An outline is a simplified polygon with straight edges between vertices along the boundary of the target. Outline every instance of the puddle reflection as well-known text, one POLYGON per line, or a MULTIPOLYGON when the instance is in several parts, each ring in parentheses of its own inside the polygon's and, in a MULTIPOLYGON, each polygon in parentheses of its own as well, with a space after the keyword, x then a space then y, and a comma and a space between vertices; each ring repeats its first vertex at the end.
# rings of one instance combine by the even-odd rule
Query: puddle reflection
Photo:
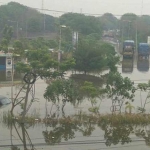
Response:
MULTIPOLYGON (((0 82, 9 81, 13 80, 12 79, 12 70, 10 69, 6 69, 8 70, 0 70, 0 82)), ((15 81, 19 80, 18 81, 21 80, 21 74, 14 72, 14 80, 17 80, 15 81)))
POLYGON ((137 64, 137 69, 142 72, 148 72, 149 70, 149 59, 138 59, 137 64))
POLYGON ((133 71, 133 58, 123 58, 122 65, 122 72, 125 73, 132 73, 133 71))
POLYGON ((10 133, 11 146, 12 150, 21 150, 22 148, 25 150, 29 149, 34 150, 38 147, 46 146, 50 148, 54 145, 71 145, 69 146, 76 144, 80 145, 81 144, 87 144, 85 143, 92 144, 96 143, 99 144, 105 144, 106 147, 108 147, 119 144, 124 145, 129 144, 132 142, 138 142, 139 140, 145 142, 145 145, 150 146, 150 129, 148 125, 138 125, 138 124, 118 122, 118 123, 110 121, 106 118, 102 117, 101 119, 96 116, 82 114, 78 114, 80 115, 69 116, 61 118, 58 119, 53 117, 45 119, 39 123, 38 121, 38 124, 41 128, 41 134, 43 137, 43 139, 40 144, 40 142, 35 142, 34 139, 30 138, 31 134, 31 133, 27 131, 31 128, 36 128, 37 121, 34 125, 32 121, 32 123, 22 123, 18 120, 5 121, 5 123, 3 122, 10 130, 11 135, 10 133), (17 135, 19 140, 20 140, 19 144, 16 143, 16 136, 13 135, 17 135), (93 140, 94 134, 94 133, 98 133, 99 136, 95 136, 93 140), (86 141, 85 137, 89 137, 88 141, 87 139, 86 141), (80 134, 80 141, 78 138, 80 134), (31 141, 33 140, 34 142, 31 141))

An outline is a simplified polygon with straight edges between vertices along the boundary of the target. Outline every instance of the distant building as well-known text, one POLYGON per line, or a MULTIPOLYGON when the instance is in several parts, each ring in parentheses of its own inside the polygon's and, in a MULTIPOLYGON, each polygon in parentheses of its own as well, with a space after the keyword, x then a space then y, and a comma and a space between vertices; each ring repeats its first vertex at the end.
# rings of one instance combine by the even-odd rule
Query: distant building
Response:
MULTIPOLYGON (((21 55, 17 55, 13 56, 13 55, 12 53, 6 53, 6 54, 0 51, 0 83, 6 81, 11 81, 12 79, 12 66, 16 66, 11 64, 14 56, 14 63, 15 65, 15 61, 16 62, 20 60, 17 60, 21 58, 19 56, 21 55)), ((19 73, 18 75, 16 71, 15 73, 15 69, 13 73, 14 75, 14 80, 17 80, 21 78, 21 76, 19 73)))

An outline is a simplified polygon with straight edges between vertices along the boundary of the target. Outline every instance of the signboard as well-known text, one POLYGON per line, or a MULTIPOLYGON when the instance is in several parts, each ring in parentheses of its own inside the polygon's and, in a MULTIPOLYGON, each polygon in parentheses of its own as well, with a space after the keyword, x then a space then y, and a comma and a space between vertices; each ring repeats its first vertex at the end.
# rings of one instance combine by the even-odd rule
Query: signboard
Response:
POLYGON ((6 53, 0 53, 0 57, 12 57, 12 55, 13 54, 9 53, 4 54, 6 53))
POLYGON ((150 36, 148 36, 147 42, 150 46, 150 36))
POLYGON ((73 32, 72 39, 73 46, 76 50, 78 43, 78 32, 73 32))

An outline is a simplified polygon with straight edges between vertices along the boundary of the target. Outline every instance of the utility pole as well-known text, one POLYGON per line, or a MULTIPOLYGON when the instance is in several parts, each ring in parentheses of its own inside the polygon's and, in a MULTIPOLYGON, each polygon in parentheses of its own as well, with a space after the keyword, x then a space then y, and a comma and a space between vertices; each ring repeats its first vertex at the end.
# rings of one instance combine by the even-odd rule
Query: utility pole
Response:
POLYGON ((11 59, 12 69, 11 79, 12 77, 11 85, 12 83, 11 88, 11 99, 13 103, 13 93, 14 79, 14 60, 13 53, 11 58, 12 60, 11 59))
POLYGON ((141 17, 143 14, 143 0, 142 0, 141 9, 141 17))
POLYGON ((17 22, 17 39, 18 41, 19 34, 19 30, 18 27, 19 29, 18 20, 17 22))
POLYGON ((137 40, 137 17, 136 20, 136 53, 137 51, 137 46, 138 48, 137 42, 138 38, 137 40))
POLYGON ((128 31, 128 39, 130 39, 130 33, 131 21, 128 21, 129 28, 128 31))
POLYGON ((121 21, 122 23, 122 48, 123 46, 124 34, 124 26, 123 21, 121 21))
POLYGON ((44 4, 44 0, 42 0, 42 6, 43 18, 43 34, 45 38, 45 17, 44 4))

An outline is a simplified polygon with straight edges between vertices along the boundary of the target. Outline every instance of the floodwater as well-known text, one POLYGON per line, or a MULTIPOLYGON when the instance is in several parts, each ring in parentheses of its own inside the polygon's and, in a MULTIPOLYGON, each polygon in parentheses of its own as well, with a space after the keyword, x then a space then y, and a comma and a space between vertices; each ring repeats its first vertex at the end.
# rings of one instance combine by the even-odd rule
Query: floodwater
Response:
MULTIPOLYGON (((51 150, 78 150, 76 149, 85 150, 95 150, 116 149, 127 150, 125 149, 147 150, 149 149, 150 141, 150 126, 143 127, 139 127, 131 126, 132 127, 124 126, 107 126, 104 128, 101 126, 96 125, 92 123, 78 124, 79 123, 73 124, 66 124, 46 125, 43 123, 36 124, 35 126, 29 124, 21 125, 16 124, 16 130, 13 124, 12 132, 11 134, 11 129, 8 124, 1 121, 0 126, 0 150, 10 150, 12 144, 17 145, 20 149, 24 149, 25 145, 22 144, 25 143, 27 147, 31 147, 28 149, 51 150), (28 137, 26 142, 22 142, 24 138, 23 134, 28 137), (145 133, 145 137, 142 133, 142 128, 145 133), (132 142, 128 141, 132 140, 132 142), (122 145, 121 143, 125 143, 122 145)), ((149 60, 138 60, 136 53, 133 59, 125 59, 121 58, 121 63, 118 67, 118 71, 122 74, 123 77, 129 77, 136 85, 139 83, 147 83, 150 78, 149 60)), ((51 110, 52 103, 48 102, 43 98, 43 94, 47 86, 46 82, 40 79, 35 82, 35 97, 38 100, 32 104, 27 114, 33 115, 37 115, 37 118, 44 118, 48 114, 54 114, 60 117, 62 117, 61 111, 56 107, 54 105, 52 113, 51 110)), ((0 95, 7 96, 5 97, 11 98, 11 77, 11 71, 0 71, 0 95), (5 83, 8 86, 4 87, 5 83)), ((91 103, 87 100, 84 100, 79 106, 75 107, 67 103, 65 107, 65 115, 66 117, 83 112, 88 113, 88 108, 91 107, 91 103)), ((111 113, 110 109, 111 107, 111 101, 105 97, 102 102, 100 107, 99 112, 104 114, 107 113, 111 113)), ((136 108, 132 112, 136 112, 138 106, 141 106, 141 97, 143 101, 147 97, 146 93, 140 93, 138 90, 135 95, 135 100, 132 105, 136 108)), ((11 105, 7 106, 7 107, 0 109, 1 118, 11 107, 11 105)), ((13 97, 15 97, 19 90, 19 87, 13 87, 13 97)), ((14 110, 18 115, 22 112, 19 106, 14 110)), ((150 112, 150 105, 147 105, 146 108, 147 112, 150 112)), ((15 80, 19 79, 19 75, 15 75, 15 80)), ((20 150, 16 147, 13 147, 12 150, 20 150)))

